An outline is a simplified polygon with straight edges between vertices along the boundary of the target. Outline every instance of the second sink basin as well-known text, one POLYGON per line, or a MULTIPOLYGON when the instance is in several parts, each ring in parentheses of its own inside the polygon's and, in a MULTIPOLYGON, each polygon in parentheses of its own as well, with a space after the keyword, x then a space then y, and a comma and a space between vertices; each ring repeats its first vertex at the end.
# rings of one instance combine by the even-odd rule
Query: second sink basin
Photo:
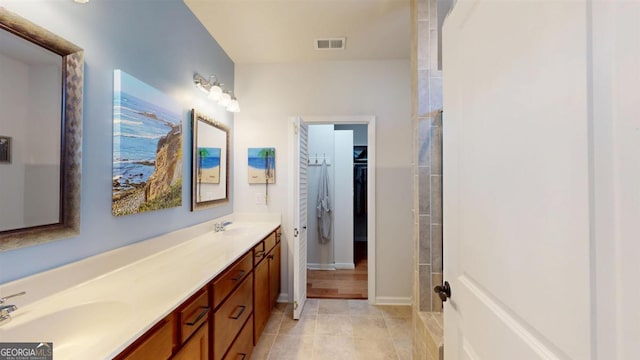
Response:
POLYGON ((0 338, 4 342, 53 342, 53 358, 64 359, 73 359, 76 355, 70 352, 73 344, 81 344, 90 348, 97 346, 104 340, 104 333, 97 330, 115 326, 119 323, 126 322, 132 311, 127 303, 115 302, 92 302, 66 308, 32 318, 29 309, 19 309, 12 313, 12 319, 0 327, 0 338))

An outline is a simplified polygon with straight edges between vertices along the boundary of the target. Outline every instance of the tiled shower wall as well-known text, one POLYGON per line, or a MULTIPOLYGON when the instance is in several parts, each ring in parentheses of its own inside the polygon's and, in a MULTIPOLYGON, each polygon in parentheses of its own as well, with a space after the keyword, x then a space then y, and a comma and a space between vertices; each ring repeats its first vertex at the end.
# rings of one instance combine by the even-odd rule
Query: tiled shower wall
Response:
POLYGON ((431 289, 442 282, 442 146, 442 73, 438 68, 438 0, 411 0, 412 34, 411 62, 412 66, 412 112, 414 128, 414 195, 415 248, 414 255, 413 320, 414 328, 413 359, 439 360, 443 358, 443 340, 442 303, 431 289))
POLYGON ((442 72, 438 68, 438 21, 436 0, 412 0, 413 36, 414 44, 412 53, 412 63, 416 82, 414 86, 414 107, 413 111, 415 142, 415 158, 417 182, 416 197, 417 218, 415 271, 417 283, 415 287, 414 299, 419 311, 424 312, 442 311, 442 303, 432 289, 442 282, 442 135, 442 72))

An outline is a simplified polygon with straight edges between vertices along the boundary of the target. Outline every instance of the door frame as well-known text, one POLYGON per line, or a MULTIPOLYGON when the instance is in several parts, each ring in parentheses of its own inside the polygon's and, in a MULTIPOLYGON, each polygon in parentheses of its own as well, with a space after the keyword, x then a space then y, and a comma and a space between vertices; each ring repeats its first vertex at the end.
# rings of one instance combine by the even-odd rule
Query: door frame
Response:
MULTIPOLYGON (((367 115, 357 115, 353 116, 300 116, 303 122, 308 125, 331 124, 337 125, 356 124, 362 124, 367 125, 368 144, 367 197, 367 261, 368 267, 367 271, 368 279, 368 302, 371 304, 377 304, 375 283, 376 281, 376 204, 375 191, 376 187, 375 179, 376 161, 375 154, 376 146, 375 137, 376 133, 375 124, 375 116, 367 115)), ((289 205, 287 222, 294 225, 294 207, 296 206, 292 195, 289 205)), ((290 175, 290 183, 293 184, 297 180, 293 178, 294 153, 292 150, 289 157, 290 175)), ((292 149, 295 139, 294 128, 290 126, 289 131, 289 145, 292 149)), ((295 269, 290 265, 289 282, 293 286, 293 272, 295 269)), ((288 248, 293 249, 292 242, 288 248)), ((294 262, 292 256, 290 263, 294 262)), ((291 236, 289 241, 294 241, 291 236)), ((290 297, 294 296, 292 291, 290 297)), ((293 119, 298 117, 289 117, 293 119)))

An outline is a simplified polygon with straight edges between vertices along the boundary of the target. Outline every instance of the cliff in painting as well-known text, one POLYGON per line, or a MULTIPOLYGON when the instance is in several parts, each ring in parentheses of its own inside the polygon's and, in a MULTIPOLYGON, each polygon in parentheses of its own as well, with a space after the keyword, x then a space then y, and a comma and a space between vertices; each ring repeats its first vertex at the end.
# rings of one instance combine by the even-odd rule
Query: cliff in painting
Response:
POLYGON ((163 93, 122 71, 114 70, 114 118, 112 200, 112 214, 117 216, 180 206, 182 202, 182 129, 180 117, 181 111, 179 104, 163 93))

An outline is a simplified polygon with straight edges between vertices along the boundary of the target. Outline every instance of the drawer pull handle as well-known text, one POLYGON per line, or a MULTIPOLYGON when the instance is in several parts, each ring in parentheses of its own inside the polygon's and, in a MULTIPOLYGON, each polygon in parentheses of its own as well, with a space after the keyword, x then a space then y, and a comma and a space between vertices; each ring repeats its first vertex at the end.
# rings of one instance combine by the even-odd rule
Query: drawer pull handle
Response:
POLYGON ((244 270, 240 270, 237 276, 233 278, 230 279, 235 282, 241 279, 242 279, 245 274, 245 271, 244 270))
POLYGON ((237 311, 237 314, 229 316, 231 317, 229 318, 236 320, 240 318, 240 317, 246 309, 246 306, 242 305, 240 305, 235 309, 239 309, 239 311, 237 311))
POLYGON ((186 322, 186 325, 190 326, 194 326, 196 324, 206 315, 207 315, 210 309, 209 307, 203 307, 202 310, 198 316, 192 321, 186 322))
POLYGON ((239 354, 238 354, 237 358, 241 359, 239 360, 244 360, 246 356, 246 354, 245 353, 241 353, 239 354))
POLYGON ((256 253, 256 257, 260 257, 258 258, 264 257, 264 251, 259 251, 256 253))
POLYGON ((268 259, 273 260, 274 259, 274 255, 272 254, 268 256, 268 259))

